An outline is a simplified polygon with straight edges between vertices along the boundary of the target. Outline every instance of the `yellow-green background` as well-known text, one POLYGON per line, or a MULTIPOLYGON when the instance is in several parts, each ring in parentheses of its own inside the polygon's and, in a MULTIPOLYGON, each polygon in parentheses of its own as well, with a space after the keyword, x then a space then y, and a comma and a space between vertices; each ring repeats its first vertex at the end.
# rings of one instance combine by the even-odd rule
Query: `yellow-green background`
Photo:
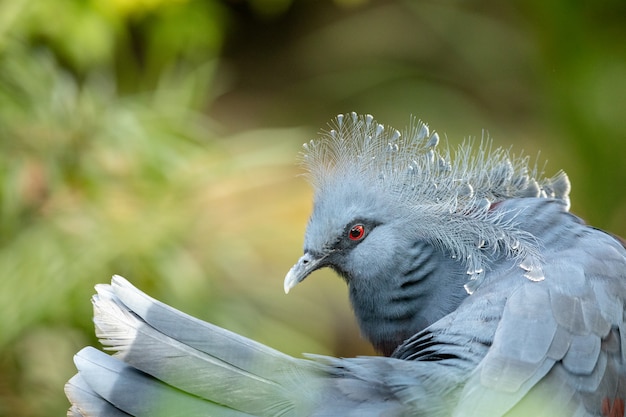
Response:
POLYGON ((56 416, 65 414, 64 382, 73 374, 72 354, 86 344, 94 344, 90 299, 94 285, 120 273, 153 296, 179 308, 294 355, 304 351, 347 356, 372 353, 355 328, 343 283, 327 272, 315 274, 286 297, 281 290, 284 274, 299 255, 312 196, 295 163, 300 144, 311 138, 337 113, 351 111, 373 113, 379 121, 402 128, 413 113, 454 143, 487 130, 497 144, 548 160, 545 170, 548 176, 563 168, 573 181, 572 210, 597 226, 626 236, 626 3, 622 0, 596 2, 531 0, 329 1, 249 0, 0 0, 0 416, 56 416))

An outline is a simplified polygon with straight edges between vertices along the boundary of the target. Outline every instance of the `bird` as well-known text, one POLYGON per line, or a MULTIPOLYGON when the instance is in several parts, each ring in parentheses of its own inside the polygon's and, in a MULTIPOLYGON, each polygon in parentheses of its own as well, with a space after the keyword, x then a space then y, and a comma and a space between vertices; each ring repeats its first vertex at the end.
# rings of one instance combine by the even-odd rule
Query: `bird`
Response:
POLYGON ((491 139, 467 140, 453 150, 429 125, 412 117, 403 132, 354 112, 337 116, 317 137, 304 145, 300 159, 314 192, 312 212, 305 230, 303 255, 286 274, 283 284, 286 294, 320 268, 331 268, 346 282, 350 300, 360 331, 380 355, 340 358, 310 354, 297 358, 183 313, 149 296, 118 275, 108 284, 97 284, 93 301, 96 335, 111 355, 93 347, 85 347, 73 357, 78 372, 64 387, 71 406, 67 416, 435 416, 591 416, 624 417, 626 393, 626 248, 621 238, 588 225, 570 211, 570 182, 564 171, 547 178, 528 158, 494 146, 491 139))

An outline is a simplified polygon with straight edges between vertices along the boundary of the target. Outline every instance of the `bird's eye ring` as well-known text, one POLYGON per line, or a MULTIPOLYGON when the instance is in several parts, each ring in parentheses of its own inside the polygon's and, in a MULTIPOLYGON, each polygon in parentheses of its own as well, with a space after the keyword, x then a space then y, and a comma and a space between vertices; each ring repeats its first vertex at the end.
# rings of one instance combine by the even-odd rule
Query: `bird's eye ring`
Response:
POLYGON ((359 224, 357 224, 352 227, 349 232, 348 235, 349 238, 354 241, 357 241, 363 238, 365 234, 365 229, 363 225, 359 224))

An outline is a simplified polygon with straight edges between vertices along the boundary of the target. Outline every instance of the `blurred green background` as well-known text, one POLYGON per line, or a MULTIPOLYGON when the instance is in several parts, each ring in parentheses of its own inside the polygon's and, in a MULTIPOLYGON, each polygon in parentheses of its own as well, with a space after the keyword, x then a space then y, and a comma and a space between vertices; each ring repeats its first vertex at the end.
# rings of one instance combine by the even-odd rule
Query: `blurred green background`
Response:
POLYGON ((410 1, 338 0, 333 1, 247 0, 0 0, 0 416, 63 416, 67 407, 62 385, 74 372, 71 355, 86 344, 97 344, 92 332, 90 296, 96 283, 107 282, 114 273, 124 275, 146 292, 183 310, 294 355, 306 352, 347 356, 372 353, 359 336, 349 308, 345 285, 330 272, 317 273, 286 297, 281 290, 284 274, 301 254, 302 237, 311 203, 311 192, 295 162, 301 143, 313 137, 336 113, 352 111, 373 113, 379 121, 403 128, 412 114, 427 121, 453 144, 487 130, 497 144, 548 160, 545 171, 549 176, 564 168, 573 182, 572 210, 594 225, 626 236, 626 2, 451 0, 410 1))

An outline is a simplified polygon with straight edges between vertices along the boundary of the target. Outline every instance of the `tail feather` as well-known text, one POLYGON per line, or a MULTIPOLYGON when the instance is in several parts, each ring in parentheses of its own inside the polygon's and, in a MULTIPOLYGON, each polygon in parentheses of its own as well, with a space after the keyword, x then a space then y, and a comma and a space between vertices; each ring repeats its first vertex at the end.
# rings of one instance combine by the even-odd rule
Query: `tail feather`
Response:
POLYGON ((111 286, 98 286, 112 289, 114 293, 125 306, 160 333, 170 337, 204 353, 211 355, 220 354, 219 359, 236 367, 247 370, 261 377, 272 379, 276 374, 276 369, 281 369, 304 366, 304 361, 296 359, 259 343, 181 312, 141 292, 122 277, 114 275, 111 286), (201 337, 208 334, 212 337, 201 337))
MULTIPOLYGON (((77 374, 68 381, 65 387, 65 391, 66 395, 73 405, 68 411, 67 417, 89 417, 93 416, 114 417, 130 417, 128 414, 115 407, 109 402, 95 392, 84 379, 82 374, 77 374)), ((93 350, 93 348, 86 348, 76 355, 88 354, 87 350, 93 350)))
POLYGON ((101 285, 97 286, 98 293, 94 298, 95 319, 97 334, 103 344, 110 349, 116 351, 116 356, 135 368, 184 391, 210 401, 214 401, 236 410, 261 416, 288 415, 301 415, 295 411, 296 406, 307 408, 307 393, 316 392, 311 385, 320 369, 314 362, 294 358, 213 325, 201 321, 174 309, 142 293, 121 277, 115 277, 111 286, 101 285))
POLYGON ((80 351, 75 357, 75 363, 79 371, 79 376, 88 385, 88 390, 72 391, 72 401, 79 404, 80 412, 87 416, 104 416, 119 417, 131 415, 161 416, 176 417, 174 416, 202 417, 216 415, 227 417, 244 417, 249 415, 211 402, 176 389, 100 351, 89 347, 80 351))

